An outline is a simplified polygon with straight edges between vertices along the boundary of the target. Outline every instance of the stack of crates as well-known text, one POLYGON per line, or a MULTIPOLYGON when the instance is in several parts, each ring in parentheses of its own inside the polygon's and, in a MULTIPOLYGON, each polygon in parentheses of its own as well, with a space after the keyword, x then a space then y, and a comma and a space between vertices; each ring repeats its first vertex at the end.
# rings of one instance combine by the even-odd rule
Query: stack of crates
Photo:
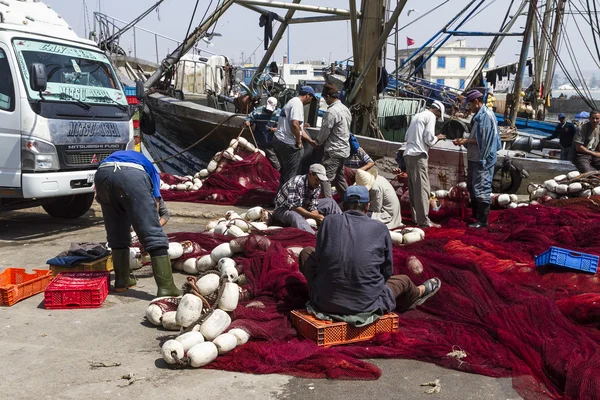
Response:
POLYGON ((136 87, 124 86, 126 98, 132 112, 134 113, 133 122, 134 129, 139 129, 140 122, 139 119, 139 114, 137 111, 137 105, 140 103, 136 96, 136 87))

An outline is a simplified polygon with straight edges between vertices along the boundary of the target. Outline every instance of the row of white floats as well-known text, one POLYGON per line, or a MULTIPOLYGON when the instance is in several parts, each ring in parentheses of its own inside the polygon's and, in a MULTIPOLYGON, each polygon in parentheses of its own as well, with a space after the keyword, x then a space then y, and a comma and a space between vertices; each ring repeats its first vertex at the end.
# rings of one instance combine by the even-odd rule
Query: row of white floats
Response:
MULTIPOLYGON (((265 156, 264 151, 259 149, 242 137, 231 140, 228 148, 215 154, 205 169, 203 169, 194 175, 182 176, 175 177, 183 181, 182 183, 170 185, 161 180, 160 187, 161 190, 186 191, 196 191, 202 188, 203 182, 209 175, 215 172, 220 172, 225 165, 231 161, 242 161, 243 159, 240 155, 236 154, 236 149, 243 149, 251 153, 260 153, 265 156)), ((240 184, 244 184, 244 179, 240 177, 240 184)))
POLYGON ((600 195, 600 186, 594 187, 586 183, 578 182, 577 179, 581 175, 579 171, 572 171, 565 175, 560 175, 546 181, 542 184, 529 184, 528 189, 531 201, 543 202, 555 199, 566 199, 576 197, 580 197, 585 198, 600 195))

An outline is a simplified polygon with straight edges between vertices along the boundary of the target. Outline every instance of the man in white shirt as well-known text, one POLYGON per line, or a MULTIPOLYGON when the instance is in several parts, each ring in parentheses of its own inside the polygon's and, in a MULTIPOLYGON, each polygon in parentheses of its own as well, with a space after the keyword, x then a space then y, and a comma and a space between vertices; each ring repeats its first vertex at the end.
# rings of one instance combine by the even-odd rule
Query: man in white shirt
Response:
POLYGON ((309 86, 303 86, 300 91, 298 96, 293 98, 284 106, 279 115, 278 127, 273 139, 273 145, 278 157, 281 168, 280 173, 280 182, 279 189, 284 184, 297 175, 298 175, 304 153, 302 140, 304 139, 312 145, 316 145, 313 139, 308 136, 304 130, 304 105, 310 104, 316 96, 313 88, 309 86))
POLYGON ((413 116, 406 134, 406 149, 403 156, 406 168, 408 178, 410 203, 413 222, 422 227, 440 227, 440 225, 432 223, 429 218, 430 188, 428 166, 428 151, 437 141, 445 139, 444 135, 435 135, 436 120, 440 119, 442 122, 445 109, 444 104, 435 99, 430 108, 413 116))

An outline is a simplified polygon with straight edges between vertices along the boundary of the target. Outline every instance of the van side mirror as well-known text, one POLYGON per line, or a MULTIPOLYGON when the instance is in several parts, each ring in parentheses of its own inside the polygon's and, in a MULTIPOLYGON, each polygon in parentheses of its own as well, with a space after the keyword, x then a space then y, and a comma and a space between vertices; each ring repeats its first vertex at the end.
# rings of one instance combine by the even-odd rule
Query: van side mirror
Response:
POLYGON ((145 90, 143 82, 141 80, 137 80, 136 83, 136 97, 138 100, 142 100, 144 98, 145 90))
POLYGON ((31 89, 37 92, 41 92, 47 90, 47 77, 45 67, 45 65, 40 63, 32 63, 30 70, 30 83, 31 89))

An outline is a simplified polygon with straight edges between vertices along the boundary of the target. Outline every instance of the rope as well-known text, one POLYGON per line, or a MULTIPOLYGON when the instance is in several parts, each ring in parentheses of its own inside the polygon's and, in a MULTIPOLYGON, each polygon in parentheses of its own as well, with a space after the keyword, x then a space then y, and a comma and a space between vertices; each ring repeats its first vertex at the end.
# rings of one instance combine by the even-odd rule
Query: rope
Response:
MULTIPOLYGON (((182 333, 187 333, 191 331, 197 325, 201 325, 206 319, 212 315, 222 296, 227 282, 228 282, 225 277, 221 277, 220 280, 219 286, 215 300, 206 313, 202 314, 197 320, 186 328, 182 329, 182 333)), ((200 274, 198 278, 190 277, 189 276, 188 281, 186 284, 186 290, 196 295, 195 291, 199 292, 196 286, 196 280, 205 276, 212 273, 219 275, 220 271, 215 270, 211 270, 200 274)), ((204 301, 206 300, 203 297, 200 298, 204 301)))
POLYGON ((232 114, 220 123, 207 134, 203 137, 191 145, 179 152, 167 157, 153 162, 155 164, 157 164, 178 156, 186 152, 199 144, 203 141, 218 129, 231 119, 236 116, 238 116, 238 114, 232 114))
POLYGON ((372 134, 376 134, 380 139, 385 140, 385 138, 381 132, 377 123, 377 117, 374 113, 375 107, 375 100, 371 100, 370 104, 368 106, 361 103, 352 104, 349 109, 353 115, 370 115, 368 127, 372 134))

